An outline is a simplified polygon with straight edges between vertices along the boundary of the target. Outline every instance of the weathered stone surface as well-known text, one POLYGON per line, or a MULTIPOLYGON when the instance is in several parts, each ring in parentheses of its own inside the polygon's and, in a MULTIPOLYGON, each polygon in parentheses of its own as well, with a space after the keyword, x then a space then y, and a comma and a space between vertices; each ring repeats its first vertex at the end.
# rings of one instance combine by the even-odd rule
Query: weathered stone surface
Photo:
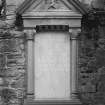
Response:
MULTIPOLYGON (((105 103, 105 83, 104 85, 105 77, 105 39, 104 34, 105 34, 103 30, 105 27, 104 25, 102 26, 101 27, 99 22, 98 24, 93 22, 93 19, 90 24, 88 19, 88 23, 89 24, 85 23, 86 27, 85 28, 83 24, 83 28, 84 27, 82 31, 83 32, 81 36, 80 35, 79 48, 79 67, 80 73, 79 77, 80 89, 79 97, 84 104, 93 105, 104 105, 105 103), (94 25, 90 28, 89 25, 94 23, 97 24, 95 28, 94 25)), ((92 16, 95 18, 97 17, 92 16)), ((99 19, 102 17, 98 18, 99 19)), ((85 21, 86 23, 86 20, 85 21)))
POLYGON ((24 87, 25 81, 24 83, 25 74, 26 70, 25 72, 25 43, 24 45, 25 40, 24 37, 21 37, 22 33, 23 32, 8 31, 9 33, 8 32, 8 37, 5 37, 5 33, 1 33, 4 34, 0 36, 2 36, 0 39, 0 77, 1 79, 0 84, 1 90, 0 88, 1 95, 0 93, 1 99, 1 103, 0 105, 4 103, 5 104, 12 105, 10 104, 16 105, 20 105, 23 99, 24 95, 25 88, 24 87))
MULTIPOLYGON (((13 24, 16 15, 14 11, 19 4, 25 0, 7 0, 7 15, 11 15, 10 14, 12 11, 12 15, 11 16, 7 16, 7 19, 10 19, 10 21, 8 20, 4 21, 0 21, 0 105, 3 105, 5 101, 5 103, 11 105, 19 105, 23 101, 25 86, 26 85, 24 81, 25 81, 25 73, 26 75, 25 66, 25 43, 24 36, 21 35, 21 32, 15 31, 11 29, 8 31, 6 30, 10 28, 8 24, 13 24), (5 30, 1 29, 4 28, 5 30)), ((87 35, 83 35, 85 36, 85 40, 84 37, 81 41, 80 48, 79 60, 80 76, 79 80, 80 86, 80 97, 83 103, 87 104, 98 105, 104 105, 105 103, 105 85, 104 83, 105 77, 104 73, 105 69, 105 63, 104 65, 105 59, 105 49, 102 48, 103 44, 101 47, 96 39, 96 42, 93 37, 90 37, 95 35, 93 34, 98 34, 102 38, 104 37, 105 31, 104 32, 105 27, 99 26, 99 32, 96 31, 97 29, 95 31, 90 28, 90 29, 86 31, 90 33, 87 35)), ((92 4, 95 8, 99 7, 102 9, 104 8, 103 3, 100 5, 96 5, 92 4)), ((91 0, 80 0, 80 1, 85 3, 88 4, 88 2, 93 1, 91 0)), ((90 25, 90 27, 93 26, 92 20, 90 23, 86 21, 86 23, 90 25)), ((105 24, 104 23, 104 19, 100 19, 102 20, 101 25, 105 24)), ((98 21, 94 21, 95 24, 98 21)), ((100 0, 95 0, 98 1, 102 1, 100 0)), ((98 25, 93 25, 96 26, 98 25)))

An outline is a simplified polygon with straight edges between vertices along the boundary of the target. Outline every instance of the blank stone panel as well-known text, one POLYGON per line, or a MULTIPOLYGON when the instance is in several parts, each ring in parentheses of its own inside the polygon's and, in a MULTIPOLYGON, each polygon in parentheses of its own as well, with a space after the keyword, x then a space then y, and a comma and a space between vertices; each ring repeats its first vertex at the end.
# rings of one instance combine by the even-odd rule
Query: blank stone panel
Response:
POLYGON ((52 32, 48 31, 50 32, 41 32, 36 34, 35 37, 35 46, 34 56, 35 64, 34 62, 35 68, 34 67, 35 72, 35 100, 70 100, 70 35, 66 32, 52 32))

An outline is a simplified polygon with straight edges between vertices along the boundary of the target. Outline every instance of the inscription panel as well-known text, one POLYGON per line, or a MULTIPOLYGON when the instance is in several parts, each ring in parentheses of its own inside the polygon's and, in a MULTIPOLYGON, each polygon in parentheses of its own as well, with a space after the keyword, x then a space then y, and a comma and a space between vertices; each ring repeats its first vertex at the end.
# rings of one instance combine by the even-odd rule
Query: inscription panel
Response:
POLYGON ((48 31, 50 32, 40 32, 35 35, 35 48, 34 54, 35 66, 34 71, 35 69, 35 100, 70 100, 70 36, 68 33, 64 32, 52 32, 48 31))

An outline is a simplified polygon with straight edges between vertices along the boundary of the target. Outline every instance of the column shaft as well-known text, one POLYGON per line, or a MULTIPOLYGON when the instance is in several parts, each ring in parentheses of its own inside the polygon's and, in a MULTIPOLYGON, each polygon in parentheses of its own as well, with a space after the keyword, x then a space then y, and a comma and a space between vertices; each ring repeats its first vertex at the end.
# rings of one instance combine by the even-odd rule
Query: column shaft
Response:
POLYGON ((78 66, 78 38, 77 38, 80 31, 73 30, 69 32, 71 32, 71 98, 74 99, 78 99, 77 94, 78 90, 78 86, 77 88, 78 84, 78 70, 77 72, 78 66))
POLYGON ((27 98, 29 99, 33 99, 34 97, 34 33, 33 32, 29 33, 31 32, 27 32, 27 57, 26 55, 27 59, 27 98))
POLYGON ((72 41, 72 49, 71 47, 72 51, 71 49, 72 53, 72 58, 71 56, 72 62, 71 60, 72 64, 71 62, 72 66, 71 64, 72 73, 71 75, 72 75, 71 81, 72 85, 72 91, 71 89, 72 93, 72 98, 76 98, 77 88, 77 40, 75 39, 70 40, 72 41))

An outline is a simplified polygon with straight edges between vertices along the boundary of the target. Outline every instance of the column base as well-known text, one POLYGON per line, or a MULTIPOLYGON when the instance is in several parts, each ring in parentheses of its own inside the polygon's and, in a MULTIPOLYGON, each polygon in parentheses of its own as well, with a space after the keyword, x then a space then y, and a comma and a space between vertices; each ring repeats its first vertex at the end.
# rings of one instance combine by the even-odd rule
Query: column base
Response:
POLYGON ((82 105, 82 104, 79 99, 75 99, 68 101, 56 101, 54 100, 53 102, 52 100, 50 101, 51 100, 46 101, 48 100, 44 101, 40 100, 40 101, 31 100, 27 99, 26 101, 25 99, 24 105, 82 105))
POLYGON ((72 93, 71 95, 71 99, 76 100, 78 100, 78 95, 77 94, 79 93, 72 93))
POLYGON ((27 93, 27 99, 32 100, 34 99, 34 93, 27 93))

